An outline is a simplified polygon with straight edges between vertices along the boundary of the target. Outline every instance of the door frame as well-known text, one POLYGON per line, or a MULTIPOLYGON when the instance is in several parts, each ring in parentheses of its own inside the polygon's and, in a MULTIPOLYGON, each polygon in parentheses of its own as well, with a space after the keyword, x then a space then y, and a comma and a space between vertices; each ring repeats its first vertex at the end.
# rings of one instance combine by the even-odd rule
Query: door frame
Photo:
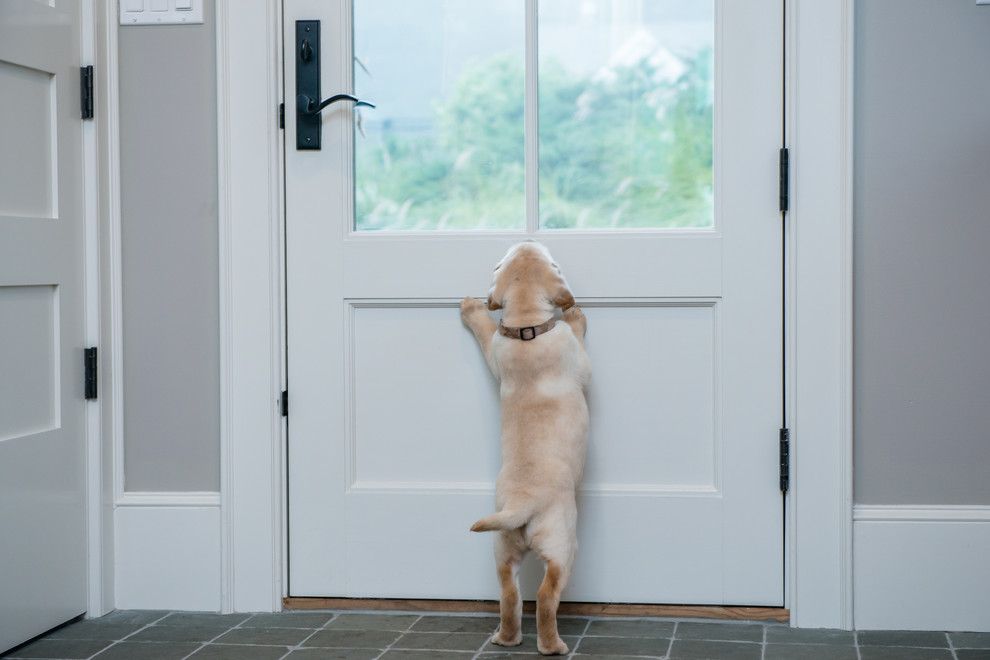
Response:
MULTIPOLYGON (((781 0, 786 9, 787 120, 792 168, 790 206, 785 232, 787 252, 787 411, 791 429, 791 490, 788 497, 785 549, 785 606, 791 610, 791 626, 852 629, 852 263, 853 0, 830 3, 803 3, 781 0)), ((285 379, 282 158, 278 111, 281 95, 281 0, 216 0, 217 44, 221 371, 221 578, 223 611, 278 611, 285 592, 285 425, 278 406, 285 379)))

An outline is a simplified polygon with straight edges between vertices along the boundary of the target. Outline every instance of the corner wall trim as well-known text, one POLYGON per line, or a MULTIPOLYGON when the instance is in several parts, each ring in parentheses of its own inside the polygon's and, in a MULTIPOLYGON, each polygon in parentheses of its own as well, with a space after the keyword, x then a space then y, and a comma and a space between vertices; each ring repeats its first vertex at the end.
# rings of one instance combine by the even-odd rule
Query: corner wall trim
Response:
POLYGON ((878 506, 860 505, 855 508, 854 544, 855 624, 857 629, 938 630, 962 630, 974 632, 990 632, 990 591, 985 586, 990 583, 990 562, 985 561, 990 554, 990 506, 878 506))

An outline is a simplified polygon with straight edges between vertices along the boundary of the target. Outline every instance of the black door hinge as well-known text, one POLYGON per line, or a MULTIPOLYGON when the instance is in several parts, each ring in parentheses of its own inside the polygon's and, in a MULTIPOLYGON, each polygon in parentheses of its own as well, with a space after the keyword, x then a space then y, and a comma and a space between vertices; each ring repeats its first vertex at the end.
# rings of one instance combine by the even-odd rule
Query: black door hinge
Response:
POLYGON ((284 130, 285 126, 285 104, 280 102, 279 109, 279 128, 284 130))
POLYGON ((288 393, 285 389, 281 394, 280 409, 282 417, 288 417, 288 393))
POLYGON ((84 399, 91 400, 97 399, 98 390, 97 373, 98 366, 97 355, 97 347, 84 348, 84 399))
POLYGON ((89 65, 81 68, 81 119, 92 119, 94 115, 93 66, 89 65))
POLYGON ((785 428, 780 429, 779 444, 780 492, 787 493, 789 489, 790 480, 789 469, 790 465, 789 454, 789 430, 785 428))
POLYGON ((779 209, 781 213, 786 213, 789 209, 789 150, 786 148, 781 148, 779 154, 779 209))

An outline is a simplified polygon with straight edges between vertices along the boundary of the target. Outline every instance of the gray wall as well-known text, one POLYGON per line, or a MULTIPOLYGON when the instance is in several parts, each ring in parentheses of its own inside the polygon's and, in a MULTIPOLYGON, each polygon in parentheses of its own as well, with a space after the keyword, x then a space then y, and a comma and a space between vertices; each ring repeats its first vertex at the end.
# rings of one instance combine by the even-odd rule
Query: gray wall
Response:
MULTIPOLYGON (((855 499, 862 504, 990 504, 990 308, 987 291, 990 276, 990 7, 976 7, 974 0, 860 0, 856 3, 855 354, 855 499)), ((213 5, 207 0, 205 26, 121 28, 120 63, 124 317, 126 490, 218 490, 219 486, 219 439, 215 80, 213 5)))
POLYGON ((217 204, 215 36, 213 2, 208 0, 204 9, 205 25, 119 28, 121 207, 123 271, 124 430, 125 490, 130 491, 219 491, 219 337, 217 204))
POLYGON ((854 340, 855 360, 855 500, 864 504, 990 504, 990 178, 990 6, 977 7, 974 0, 859 0, 856 4, 854 340))

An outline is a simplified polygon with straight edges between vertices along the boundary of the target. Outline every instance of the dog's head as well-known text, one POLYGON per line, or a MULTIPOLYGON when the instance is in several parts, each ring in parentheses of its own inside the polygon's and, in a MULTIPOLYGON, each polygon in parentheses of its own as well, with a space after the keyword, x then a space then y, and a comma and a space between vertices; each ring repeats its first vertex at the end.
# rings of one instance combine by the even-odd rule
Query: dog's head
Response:
POLYGON ((488 309, 493 310, 501 309, 508 304, 532 305, 547 302, 552 306, 566 309, 576 304, 573 295, 560 269, 554 261, 546 247, 531 240, 513 245, 495 268, 492 286, 488 296, 488 309))

